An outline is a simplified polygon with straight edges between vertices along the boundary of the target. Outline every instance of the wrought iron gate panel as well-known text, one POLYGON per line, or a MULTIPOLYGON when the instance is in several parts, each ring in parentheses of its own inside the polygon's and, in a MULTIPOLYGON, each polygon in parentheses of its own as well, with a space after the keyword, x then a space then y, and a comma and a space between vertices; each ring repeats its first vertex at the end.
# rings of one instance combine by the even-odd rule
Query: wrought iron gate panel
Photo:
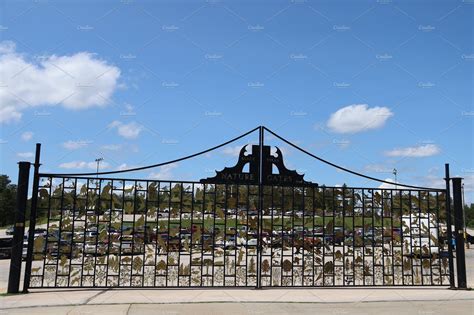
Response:
POLYGON ((307 286, 374 286, 449 285, 448 253, 447 249, 445 199, 444 193, 438 192, 390 189, 376 189, 341 187, 284 187, 272 186, 264 188, 262 267, 262 286, 282 286, 286 287, 307 286))
POLYGON ((170 182, 143 180, 49 177, 41 177, 38 196, 38 218, 47 217, 45 221, 38 221, 34 244, 31 281, 30 287, 200 287, 231 286, 256 287, 257 260, 258 186, 246 185, 204 184, 193 182, 170 182))
POLYGON ((263 209, 259 209, 259 186, 255 185, 73 177, 58 177, 41 175, 39 183, 37 217, 30 287, 254 287, 258 286, 287 287, 449 285, 449 277, 446 226, 446 193, 439 191, 311 186, 262 186, 263 209), (256 247, 260 238, 261 248, 256 247))

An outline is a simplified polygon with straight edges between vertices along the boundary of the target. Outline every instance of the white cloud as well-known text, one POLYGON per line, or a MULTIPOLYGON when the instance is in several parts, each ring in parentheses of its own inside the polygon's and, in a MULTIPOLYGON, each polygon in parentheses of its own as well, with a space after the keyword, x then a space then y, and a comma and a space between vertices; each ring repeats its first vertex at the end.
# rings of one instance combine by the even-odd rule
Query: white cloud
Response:
POLYGON ((109 99, 118 86, 118 80, 120 76, 120 69, 98 58, 96 55, 88 52, 80 52, 75 54, 59 56, 55 55, 47 55, 35 58, 30 58, 16 51, 15 43, 3 40, 0 44, 0 86, 0 122, 13 122, 21 119, 23 111, 31 107, 46 106, 62 106, 69 109, 83 109, 98 106, 105 106, 109 103, 109 99))
POLYGON ((144 165, 132 165, 125 163, 123 163, 119 165, 116 169, 117 170, 124 170, 129 169, 138 168, 144 165))
POLYGON ((26 131, 21 134, 21 139, 24 141, 28 141, 32 139, 34 133, 30 131, 26 131))
POLYGON ((143 126, 135 122, 131 122, 127 124, 123 123, 119 121, 113 121, 110 125, 109 123, 109 128, 116 128, 119 135, 127 139, 134 139, 138 137, 141 132, 144 128, 143 126))
POLYGON ((369 164, 364 167, 365 171, 369 172, 382 173, 391 173, 393 172, 393 168, 388 167, 380 164, 369 164))
POLYGON ((154 172, 150 173, 149 178, 151 179, 155 179, 168 180, 172 178, 172 170, 178 167, 178 165, 177 163, 173 163, 171 164, 170 164, 162 166, 158 172, 154 172))
POLYGON ((117 170, 123 170, 131 168, 132 167, 130 167, 125 163, 123 163, 117 167, 117 170))
POLYGON ((385 181, 393 183, 394 184, 383 183, 378 187, 381 189, 403 189, 403 186, 399 186, 395 185, 399 182, 395 182, 393 179, 389 178, 386 178, 385 181))
POLYGON ((32 152, 20 152, 16 154, 18 155, 17 156, 21 158, 25 158, 25 159, 34 157, 34 153, 32 152))
POLYGON ((113 151, 117 151, 121 149, 122 147, 122 145, 118 144, 110 144, 106 145, 103 145, 101 148, 104 150, 113 151))
POLYGON ((68 141, 63 143, 62 145, 65 149, 72 150, 76 150, 85 147, 91 143, 91 141, 84 140, 72 141, 74 140, 70 140, 68 141))
MULTIPOLYGON (((60 168, 69 169, 91 169, 96 170, 97 166, 97 162, 73 161, 69 162, 66 162, 59 165, 60 168)), ((100 164, 100 169, 104 169, 109 167, 109 163, 102 161, 100 164)))
POLYGON ((440 153, 441 151, 439 147, 437 145, 433 144, 427 144, 425 145, 416 146, 414 147, 396 148, 392 150, 385 152, 385 155, 395 157, 426 157, 435 155, 440 153))
MULTIPOLYGON (((229 146, 225 147, 222 151, 223 154, 235 157, 238 157, 242 148, 245 146, 243 145, 238 145, 234 146, 229 146)), ((290 155, 291 151, 289 151, 288 147, 284 146, 278 146, 278 147, 282 153, 283 157, 290 155)), ((245 155, 248 155, 252 153, 252 145, 259 145, 255 143, 251 143, 246 145, 246 150, 245 155)), ((270 150, 270 154, 274 156, 278 155, 277 154, 277 147, 275 146, 271 146, 270 150)))
POLYGON ((327 123, 327 127, 332 131, 338 133, 355 133, 379 128, 383 126, 388 118, 394 115, 393 114, 388 107, 377 107, 369 108, 367 104, 358 104, 354 105, 350 105, 340 109, 331 115, 327 123))
MULTIPOLYGON (((235 156, 235 157, 239 156, 241 150, 243 146, 244 145, 238 145, 236 146, 229 146, 225 147, 222 151, 225 155, 235 156)), ((251 146, 249 145, 247 145, 247 150, 246 154, 251 153, 251 146)))

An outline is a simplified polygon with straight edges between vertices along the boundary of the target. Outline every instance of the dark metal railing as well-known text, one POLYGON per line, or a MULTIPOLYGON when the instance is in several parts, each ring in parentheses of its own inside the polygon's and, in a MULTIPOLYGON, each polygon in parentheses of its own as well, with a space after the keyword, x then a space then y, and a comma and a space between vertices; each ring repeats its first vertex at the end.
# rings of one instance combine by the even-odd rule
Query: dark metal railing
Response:
POLYGON ((446 229, 446 195, 442 192, 384 189, 358 189, 347 187, 302 187, 262 186, 261 192, 258 185, 203 184, 196 182, 170 182, 143 180, 49 177, 40 174, 37 215, 46 218, 36 227, 41 229, 34 237, 34 244, 30 288, 61 287, 235 287, 376 286, 449 285, 449 274, 446 229))

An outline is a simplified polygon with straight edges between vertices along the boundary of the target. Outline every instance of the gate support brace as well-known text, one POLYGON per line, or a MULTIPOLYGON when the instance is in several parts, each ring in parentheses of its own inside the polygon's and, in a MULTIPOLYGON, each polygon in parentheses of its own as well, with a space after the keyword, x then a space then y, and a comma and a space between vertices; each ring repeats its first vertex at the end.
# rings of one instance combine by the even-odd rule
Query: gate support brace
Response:
POLYGON ((456 250, 456 260, 457 282, 457 289, 467 289, 467 287, 465 257, 464 227, 463 205, 462 202, 462 178, 456 177, 452 178, 453 188, 453 200, 455 228, 456 250))
POLYGON ((18 179, 17 194, 14 231, 11 255, 8 286, 7 293, 19 293, 20 278, 22 262, 23 243, 25 224, 25 217, 28 193, 30 162, 19 162, 19 172, 18 179))

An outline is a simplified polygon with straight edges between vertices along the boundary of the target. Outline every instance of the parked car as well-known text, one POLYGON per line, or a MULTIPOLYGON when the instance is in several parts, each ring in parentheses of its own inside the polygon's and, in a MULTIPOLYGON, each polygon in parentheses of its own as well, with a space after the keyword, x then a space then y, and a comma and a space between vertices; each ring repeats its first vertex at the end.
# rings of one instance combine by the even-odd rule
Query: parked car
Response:
POLYGON ((27 255, 28 243, 28 235, 24 235, 22 251, 22 258, 25 259, 26 259, 27 255))
POLYGON ((110 245, 105 243, 100 243, 96 245, 97 244, 85 243, 83 249, 83 253, 86 255, 95 255, 99 256, 111 254, 118 254, 120 247, 119 249, 120 244, 118 243, 110 243, 110 245))
POLYGON ((47 229, 43 228, 37 228, 36 230, 35 228, 34 235, 35 239, 36 237, 41 236, 46 237, 47 233, 47 229))
POLYGON ((72 243, 72 240, 61 240, 58 242, 48 242, 46 250, 51 256, 56 257, 66 256, 68 258, 78 257, 79 252, 76 244, 72 243))
POLYGON ((0 238, 0 258, 10 258, 11 256, 11 251, 13 240, 14 239, 10 237, 6 237, 4 238, 0 238))
MULTIPOLYGON (((134 255, 135 254, 143 254, 145 250, 143 241, 134 240, 133 236, 131 235, 122 235, 120 238, 120 242, 117 246, 121 246, 121 253, 124 254, 134 255)), ((179 240, 178 238, 178 242, 179 244, 179 240)))

